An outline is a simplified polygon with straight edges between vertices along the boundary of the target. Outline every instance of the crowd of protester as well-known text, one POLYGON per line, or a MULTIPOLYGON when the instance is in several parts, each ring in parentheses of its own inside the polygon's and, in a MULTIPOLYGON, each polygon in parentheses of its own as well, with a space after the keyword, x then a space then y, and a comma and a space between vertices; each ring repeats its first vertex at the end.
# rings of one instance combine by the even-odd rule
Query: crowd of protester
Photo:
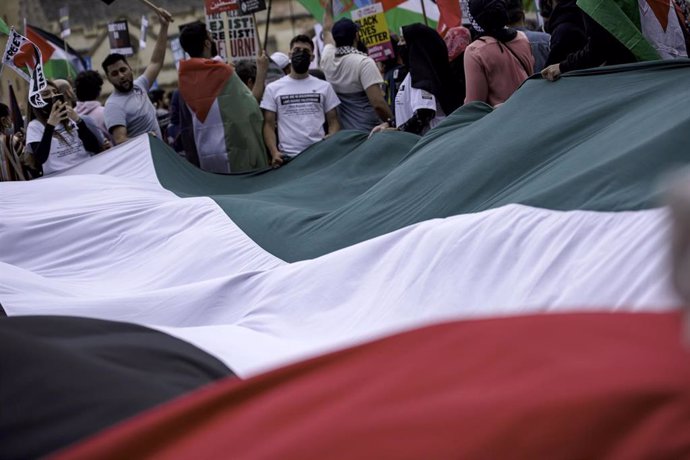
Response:
POLYGON ((481 102, 498 108, 534 73, 554 82, 564 72, 591 67, 688 56, 690 32, 687 0, 648 0, 632 3, 633 8, 617 8, 616 14, 600 13, 611 0, 540 0, 543 31, 528 26, 521 0, 470 0, 468 5, 472 23, 467 27, 458 23, 442 34, 420 23, 403 27, 400 35, 392 34, 394 55, 381 63, 372 60, 360 38, 357 24, 348 18, 335 21, 328 6, 322 20, 324 49, 317 52, 312 38, 300 33, 289 42, 289 53, 260 54, 255 61, 224 62, 218 55, 216 44, 202 21, 185 26, 179 40, 189 58, 180 62, 178 89, 169 93, 151 88, 163 66, 171 14, 159 8, 160 29, 151 60, 142 75, 135 75, 125 56, 111 53, 102 63, 103 74, 114 90, 103 106, 99 100, 104 80, 97 70, 81 72, 72 83, 65 80, 49 81, 42 95, 48 105, 28 111, 25 129, 10 117, 9 107, 0 103, 0 177, 4 180, 24 180, 56 173, 140 134, 150 133, 162 139, 192 163, 208 172, 232 173, 284 165, 312 145, 342 129, 362 130, 372 135, 394 129, 422 135, 463 104, 481 102), (633 24, 625 15, 639 13, 640 28, 619 33, 618 26, 633 24), (667 11, 661 19, 656 11, 667 11))

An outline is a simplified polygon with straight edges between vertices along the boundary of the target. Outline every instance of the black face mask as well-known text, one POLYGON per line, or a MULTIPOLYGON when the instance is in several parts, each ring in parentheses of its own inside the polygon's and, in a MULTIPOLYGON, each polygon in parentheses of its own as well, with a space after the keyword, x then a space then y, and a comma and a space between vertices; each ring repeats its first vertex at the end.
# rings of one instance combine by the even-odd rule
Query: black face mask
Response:
POLYGON ((292 53, 291 60, 292 69, 298 74, 303 74, 307 72, 309 68, 311 57, 308 51, 304 50, 297 50, 292 53))
POLYGON ((45 106, 37 109, 38 112, 42 115, 44 119, 48 119, 52 110, 53 105, 58 101, 64 102, 64 99, 62 95, 58 95, 47 98, 42 98, 46 104, 45 106))

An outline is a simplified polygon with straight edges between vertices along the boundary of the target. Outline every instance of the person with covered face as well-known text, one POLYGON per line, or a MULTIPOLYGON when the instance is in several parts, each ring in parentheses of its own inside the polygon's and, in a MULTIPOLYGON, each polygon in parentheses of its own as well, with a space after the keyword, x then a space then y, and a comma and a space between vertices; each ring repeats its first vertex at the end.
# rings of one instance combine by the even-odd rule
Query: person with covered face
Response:
POLYGON ((449 62, 448 46, 435 30, 422 24, 413 24, 404 27, 398 49, 409 72, 400 85, 395 100, 395 120, 382 123, 372 130, 372 133, 392 128, 417 134, 423 134, 440 123, 446 116, 454 111, 462 102, 458 84, 453 78, 449 62))
POLYGON ((469 11, 479 30, 479 37, 466 48, 464 59, 464 64, 466 79, 466 93, 465 102, 480 101, 495 106, 506 101, 512 94, 533 71, 534 61, 529 40, 523 32, 506 27, 509 19, 505 0, 470 0, 469 11))
POLYGON ((331 84, 310 75, 309 66, 314 57, 314 43, 307 35, 298 35, 290 41, 290 57, 291 69, 289 74, 267 86, 261 104, 264 114, 263 134, 265 142, 271 156, 271 166, 277 167, 294 157, 313 144, 323 139, 325 135, 324 122, 328 124, 328 134, 332 135, 340 129, 336 108, 340 102, 331 84), (278 137, 276 140, 276 122, 278 129, 278 137))
POLYGON ((54 82, 48 81, 47 87, 39 94, 47 104, 40 108, 32 107, 32 118, 27 127, 26 141, 31 151, 35 166, 42 166, 44 176, 65 170, 86 160, 91 156, 89 152, 96 154, 103 150, 98 139, 60 92, 54 82))
POLYGON ((142 75, 134 79, 132 69, 123 55, 115 53, 109 55, 102 63, 102 67, 108 80, 115 89, 106 102, 104 112, 105 124, 115 143, 119 144, 130 138, 148 132, 153 133, 160 138, 162 137, 157 118, 155 108, 149 99, 148 92, 163 66, 168 38, 168 27, 173 18, 165 9, 156 9, 161 24, 150 62, 142 75))

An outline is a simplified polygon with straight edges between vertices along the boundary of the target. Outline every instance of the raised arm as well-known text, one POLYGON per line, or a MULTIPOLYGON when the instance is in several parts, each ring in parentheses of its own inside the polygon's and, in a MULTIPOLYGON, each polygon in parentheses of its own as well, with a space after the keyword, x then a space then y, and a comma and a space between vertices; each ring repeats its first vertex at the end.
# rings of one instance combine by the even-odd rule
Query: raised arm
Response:
POLYGON ((266 78, 269 65, 269 59, 265 52, 265 50, 261 50, 260 56, 257 56, 257 68, 256 77, 254 82, 254 86, 252 92, 258 103, 260 104, 263 96, 266 84, 266 78))
POLYGON ((168 39, 168 28, 171 21, 172 23, 172 17, 170 13, 162 8, 156 10, 161 24, 158 36, 154 48, 149 65, 145 69, 144 74, 150 86, 156 79, 162 68, 164 63, 168 39))
POLYGON ((324 7, 324 14, 322 22, 323 34, 323 38, 324 44, 336 45, 332 34, 332 28, 334 23, 332 5, 332 0, 327 0, 327 1, 324 7))

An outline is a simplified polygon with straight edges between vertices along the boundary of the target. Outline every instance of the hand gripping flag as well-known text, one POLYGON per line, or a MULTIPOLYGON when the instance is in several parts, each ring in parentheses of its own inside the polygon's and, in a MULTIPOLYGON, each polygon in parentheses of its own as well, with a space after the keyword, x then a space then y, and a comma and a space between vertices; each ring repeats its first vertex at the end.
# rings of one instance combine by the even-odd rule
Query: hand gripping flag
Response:
POLYGON ((42 58, 39 48, 31 41, 20 34, 13 28, 10 33, 2 60, 3 65, 8 65, 17 73, 28 81, 30 85, 29 92, 29 102, 34 107, 43 107, 47 104, 41 97, 40 92, 48 85, 43 71, 42 58))

